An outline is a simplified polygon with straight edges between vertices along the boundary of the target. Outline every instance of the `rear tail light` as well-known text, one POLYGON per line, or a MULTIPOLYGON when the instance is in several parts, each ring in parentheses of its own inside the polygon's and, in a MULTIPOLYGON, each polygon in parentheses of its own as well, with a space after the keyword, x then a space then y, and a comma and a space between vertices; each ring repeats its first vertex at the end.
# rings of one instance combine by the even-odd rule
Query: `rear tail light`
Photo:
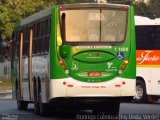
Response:
POLYGON ((92 56, 92 53, 88 53, 88 56, 92 56))
POLYGON ((123 11, 124 10, 128 10, 128 6, 122 6, 123 11))
POLYGON ((64 80, 63 85, 66 85, 66 82, 64 80))
POLYGON ((126 84, 124 80, 122 83, 124 86, 126 84))
POLYGON ((59 11, 63 10, 63 7, 61 6, 59 6, 59 11))
POLYGON ((59 61, 60 64, 63 64, 64 62, 61 58, 59 61))
POLYGON ((129 62, 128 58, 127 60, 126 58, 124 61, 125 64, 128 64, 129 62))
POLYGON ((118 74, 122 74, 125 69, 126 69, 129 62, 129 60, 128 59, 124 59, 120 67, 120 70, 118 70, 118 74))
POLYGON ((100 56, 99 52, 98 54, 97 52, 96 56, 100 56))
POLYGON ((59 64, 60 64, 62 69, 63 69, 66 74, 69 74, 69 71, 66 64, 65 65, 65 61, 62 59, 59 60, 59 64))
POLYGON ((67 66, 63 65, 61 66, 64 71, 66 68, 66 67, 67 66))
POLYGON ((121 68, 124 70, 126 67, 126 65, 122 65, 121 68))

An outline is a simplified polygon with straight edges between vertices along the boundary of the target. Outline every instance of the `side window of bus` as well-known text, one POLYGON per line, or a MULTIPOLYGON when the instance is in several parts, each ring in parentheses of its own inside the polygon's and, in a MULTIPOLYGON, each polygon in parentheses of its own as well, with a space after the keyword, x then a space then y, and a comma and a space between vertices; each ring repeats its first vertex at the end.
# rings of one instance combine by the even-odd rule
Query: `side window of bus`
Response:
POLYGON ((38 32, 37 34, 37 24, 34 24, 33 27, 33 43, 32 50, 32 54, 35 54, 36 53, 36 49, 35 46, 36 48, 35 43, 37 36, 38 32))
POLYGON ((155 44, 155 49, 158 50, 160 50, 160 26, 155 26, 155 35, 154 40, 155 42, 154 46, 155 44))
POLYGON ((43 33, 41 45, 43 45, 42 49, 42 53, 43 52, 45 53, 49 51, 49 45, 50 37, 50 33, 51 29, 50 31, 51 25, 50 17, 48 18, 46 18, 43 22, 43 33))
POLYGON ((44 19, 41 23, 41 29, 42 27, 41 36, 41 53, 45 53, 45 40, 46 28, 46 24, 44 19))
POLYGON ((41 49, 39 48, 40 46, 40 41, 39 43, 41 30, 40 26, 40 22, 38 22, 34 24, 33 27, 33 53, 34 55, 39 53, 41 52, 37 49, 41 49))
POLYGON ((41 54, 45 53, 49 51, 49 47, 50 35, 51 29, 50 31, 51 27, 51 18, 49 17, 44 19, 40 21, 39 21, 33 25, 33 35, 34 33, 33 38, 33 54, 38 54, 42 53, 41 54))
POLYGON ((153 27, 143 26, 136 26, 136 46, 138 50, 150 50, 154 49, 154 43, 153 39, 154 35, 153 27))
POLYGON ((16 57, 19 57, 20 55, 20 33, 21 32, 17 31, 15 33, 15 40, 16 44, 15 42, 16 48, 16 57))
POLYGON ((25 27, 23 31, 24 31, 24 35, 23 44, 23 57, 27 57, 29 53, 29 36, 30 36, 29 32, 29 28, 25 27))

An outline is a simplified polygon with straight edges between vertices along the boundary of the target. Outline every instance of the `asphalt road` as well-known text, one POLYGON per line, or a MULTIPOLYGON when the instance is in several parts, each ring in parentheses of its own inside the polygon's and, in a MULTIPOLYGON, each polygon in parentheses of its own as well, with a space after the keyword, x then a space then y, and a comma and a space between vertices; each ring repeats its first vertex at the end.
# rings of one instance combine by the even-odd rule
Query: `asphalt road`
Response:
MULTIPOLYGON (((106 116, 105 113, 100 115, 94 115, 91 110, 81 111, 76 110, 62 111, 58 113, 55 115, 48 117, 43 117, 35 115, 33 110, 33 106, 31 103, 27 111, 18 111, 16 107, 16 102, 12 100, 4 99, 6 100, 2 99, 4 100, 0 100, 0 120, 67 120, 65 119, 72 120, 100 120, 113 119, 117 119, 117 117, 110 116, 106 116)), ((122 103, 120 107, 120 112, 119 119, 122 120, 160 120, 160 104, 136 104, 126 103, 122 103)))

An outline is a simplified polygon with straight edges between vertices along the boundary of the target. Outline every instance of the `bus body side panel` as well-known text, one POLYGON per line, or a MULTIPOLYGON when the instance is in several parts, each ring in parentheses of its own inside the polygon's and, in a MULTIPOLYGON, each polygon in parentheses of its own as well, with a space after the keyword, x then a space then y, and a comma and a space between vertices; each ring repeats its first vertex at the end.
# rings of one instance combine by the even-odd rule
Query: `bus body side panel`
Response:
POLYGON ((147 95, 160 95, 159 88, 159 79, 160 81, 159 72, 160 69, 159 64, 159 59, 155 59, 158 58, 159 58, 159 50, 137 50, 137 77, 142 77, 145 82, 147 95))
POLYGON ((135 16, 136 22, 136 27, 137 45, 136 55, 137 73, 137 77, 142 77, 145 83, 146 91, 147 95, 152 95, 159 96, 160 94, 160 79, 159 72, 158 72, 160 69, 160 57, 159 52, 160 54, 159 34, 159 26, 158 19, 153 20, 146 17, 135 16), (143 22, 144 21, 146 22, 143 22))
POLYGON ((151 81, 152 79, 151 84, 151 94, 154 95, 160 95, 160 74, 159 76, 160 72, 159 74, 160 68, 160 66, 154 67, 156 66, 152 67, 151 68, 151 81))
MULTIPOLYGON (((50 83, 51 83, 51 79, 55 80, 53 81, 58 81, 60 77, 61 78, 66 78, 66 76, 62 70, 58 60, 58 59, 57 55, 58 57, 57 44, 57 27, 58 23, 57 18, 58 20, 57 16, 58 18, 58 6, 54 6, 52 9, 51 27, 51 34, 50 49, 50 83)), ((53 89, 56 87, 58 87, 58 84, 53 84, 49 84, 49 98, 52 99, 53 89)), ((62 89, 57 90, 59 91, 62 89)), ((61 88, 60 86, 59 88, 61 88)))
POLYGON ((131 5, 130 9, 130 13, 128 17, 128 21, 130 22, 129 24, 130 28, 129 26, 128 31, 129 33, 127 35, 129 34, 129 38, 128 38, 130 41, 129 46, 130 44, 130 50, 129 63, 127 67, 127 68, 126 72, 125 70, 121 77, 123 78, 121 79, 126 78, 131 78, 131 82, 132 81, 126 88, 125 86, 123 90, 122 88, 122 93, 125 94, 127 90, 131 89, 133 90, 131 94, 131 96, 133 96, 137 93, 135 93, 136 79, 136 66, 135 68, 136 62, 136 49, 135 34, 135 28, 134 13, 134 9, 131 5))
POLYGON ((139 77, 143 78, 144 82, 145 80, 146 88, 146 92, 147 94, 151 94, 151 81, 150 83, 151 77, 151 73, 150 75, 151 71, 150 67, 138 66, 137 64, 136 71, 136 76, 139 77))
POLYGON ((66 78, 67 76, 62 69, 60 69, 61 67, 59 63, 58 57, 59 55, 58 56, 57 45, 57 35, 56 37, 57 33, 57 28, 58 22, 57 18, 58 20, 57 16, 58 18, 58 6, 54 6, 52 9, 52 20, 51 27, 52 25, 51 34, 50 49, 50 57, 51 55, 50 60, 50 78, 55 78, 53 79, 60 78, 66 78))

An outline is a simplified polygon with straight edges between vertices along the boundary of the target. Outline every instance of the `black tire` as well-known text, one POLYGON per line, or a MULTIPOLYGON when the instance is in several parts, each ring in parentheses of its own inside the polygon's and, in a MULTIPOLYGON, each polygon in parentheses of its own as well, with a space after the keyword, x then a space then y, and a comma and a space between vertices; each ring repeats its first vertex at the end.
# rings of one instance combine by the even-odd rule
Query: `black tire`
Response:
POLYGON ((28 102, 21 100, 17 100, 17 106, 18 110, 27 110, 28 106, 28 102))
POLYGON ((20 88, 18 84, 18 80, 16 78, 16 85, 15 86, 16 92, 17 106, 18 110, 27 110, 28 106, 28 102, 26 101, 21 100, 20 96, 20 92, 19 88, 20 88))
POLYGON ((140 103, 144 103, 148 102, 148 97, 146 93, 146 87, 144 82, 140 80, 137 80, 136 83, 136 96, 134 96, 133 102, 140 103))
POLYGON ((38 76, 37 86, 38 90, 37 88, 38 92, 36 93, 38 93, 38 97, 39 107, 39 111, 41 116, 46 116, 44 117, 51 115, 50 106, 50 104, 48 103, 42 103, 41 89, 41 82, 39 77, 38 76))
POLYGON ((40 103, 40 112, 41 116, 46 117, 51 115, 51 113, 50 104, 48 103, 40 103))
POLYGON ((36 79, 34 78, 33 88, 34 90, 34 111, 36 115, 40 115, 40 105, 38 99, 38 91, 36 79))
POLYGON ((15 90, 16 94, 15 92, 16 98, 17 99, 21 98, 19 96, 18 83, 18 81, 16 77, 15 86, 15 90))

